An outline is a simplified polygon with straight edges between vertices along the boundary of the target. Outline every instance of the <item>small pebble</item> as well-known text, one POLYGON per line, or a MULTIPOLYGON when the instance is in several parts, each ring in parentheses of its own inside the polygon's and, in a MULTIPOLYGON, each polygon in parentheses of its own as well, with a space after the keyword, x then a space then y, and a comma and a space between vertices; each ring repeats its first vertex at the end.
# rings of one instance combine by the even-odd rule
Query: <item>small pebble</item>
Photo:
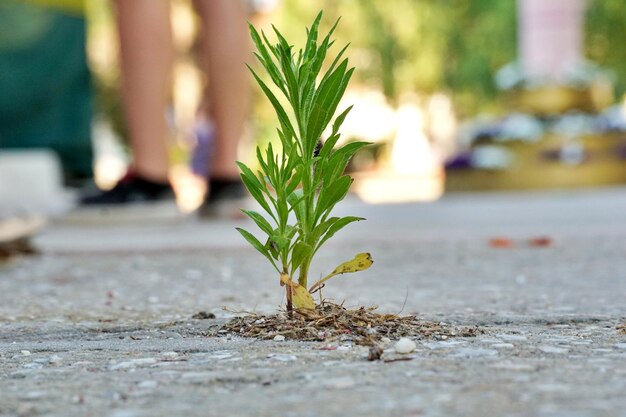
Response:
POLYGON ((297 357, 293 355, 286 354, 282 354, 278 353, 280 354, 269 354, 268 353, 267 358, 275 360, 282 362, 287 362, 296 361, 297 357))
POLYGON ((569 349, 546 345, 545 345, 537 347, 539 350, 545 353, 560 354, 568 353, 569 349))
POLYGON ((407 354, 412 352, 417 348, 416 344, 413 340, 406 338, 401 338, 396 343, 394 347, 395 352, 401 354, 407 354))
POLYGON ((209 319, 214 319, 216 318, 215 314, 208 312, 204 311, 200 311, 192 316, 192 319, 198 319, 202 320, 209 319))
POLYGON ((514 345, 510 343, 496 343, 492 345, 493 348, 498 349, 513 349, 514 347, 514 345))
POLYGON ((115 370, 125 370, 132 369, 139 366, 148 366, 157 363, 157 360, 154 358, 142 358, 138 359, 134 359, 129 361, 125 361, 114 364, 108 365, 108 370, 112 371, 115 370))
POLYGON ((30 356, 31 354, 31 352, 27 350, 23 350, 19 352, 24 356, 30 356))
POLYGON ((153 380, 146 380, 137 383, 137 388, 142 389, 153 389, 157 387, 158 386, 158 382, 153 380))
POLYGON ((276 335, 273 339, 274 341, 281 342, 285 341, 285 336, 281 335, 276 335))
POLYGON ((373 361, 380 360, 383 354, 383 349, 377 346, 372 346, 374 347, 370 347, 368 354, 368 361, 373 361))
POLYGON ((170 352, 164 352, 160 353, 160 357, 166 360, 173 360, 178 358, 178 353, 173 351, 168 351, 170 352))
POLYGON ((62 362, 62 358, 60 356, 56 355, 52 355, 48 360, 49 363, 52 364, 58 364, 62 362))

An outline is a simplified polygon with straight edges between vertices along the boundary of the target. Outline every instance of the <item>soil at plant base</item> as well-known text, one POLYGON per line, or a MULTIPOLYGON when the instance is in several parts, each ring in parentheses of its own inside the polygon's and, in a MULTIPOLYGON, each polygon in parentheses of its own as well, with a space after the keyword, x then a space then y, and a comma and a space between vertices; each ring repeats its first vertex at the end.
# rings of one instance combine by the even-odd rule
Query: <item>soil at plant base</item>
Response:
POLYGON ((381 314, 376 312, 376 307, 362 307, 355 309, 347 309, 341 305, 329 302, 322 302, 314 311, 303 309, 269 315, 248 314, 244 316, 233 318, 220 329, 220 333, 232 333, 245 337, 264 339, 272 339, 279 335, 291 340, 308 341, 351 341, 358 345, 373 346, 381 342, 381 338, 395 339, 401 337, 410 337, 424 339, 446 339, 452 337, 471 337, 484 333, 479 327, 458 327, 443 323, 423 320, 414 315, 401 316, 394 314, 381 314))

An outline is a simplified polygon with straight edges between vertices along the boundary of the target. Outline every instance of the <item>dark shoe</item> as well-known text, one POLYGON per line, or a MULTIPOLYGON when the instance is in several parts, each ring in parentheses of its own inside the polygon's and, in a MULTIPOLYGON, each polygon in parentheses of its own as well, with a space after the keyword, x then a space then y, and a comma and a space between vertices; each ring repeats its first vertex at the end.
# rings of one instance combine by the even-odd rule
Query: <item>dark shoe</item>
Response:
POLYGON ((139 203, 154 202, 167 200, 169 201, 174 200, 175 196, 172 188, 169 183, 158 183, 145 179, 133 174, 128 174, 111 189, 106 191, 99 191, 94 194, 81 197, 80 203, 84 206, 98 206, 119 205, 139 203))
POLYGON ((175 194, 170 184, 154 182, 129 173, 116 184, 112 189, 105 191, 100 190, 80 198, 80 208, 69 215, 67 220, 74 221, 94 221, 109 220, 127 222, 132 222, 148 220, 161 220, 179 218, 180 214, 176 204, 175 194))
POLYGON ((241 218, 243 215, 241 209, 246 207, 248 194, 246 189, 240 179, 231 179, 227 180, 217 179, 210 179, 208 182, 208 190, 203 203, 198 210, 198 214, 200 218, 214 218, 218 217, 227 218, 241 218))

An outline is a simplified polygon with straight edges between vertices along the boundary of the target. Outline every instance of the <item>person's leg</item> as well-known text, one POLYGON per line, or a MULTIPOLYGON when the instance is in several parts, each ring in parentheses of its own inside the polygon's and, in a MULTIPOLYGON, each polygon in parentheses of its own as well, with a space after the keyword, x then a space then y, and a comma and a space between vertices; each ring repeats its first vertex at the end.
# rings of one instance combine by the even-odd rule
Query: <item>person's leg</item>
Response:
POLYGON ((171 72, 173 56, 169 0, 115 0, 121 55, 122 95, 133 155, 133 170, 138 176, 156 182, 167 182, 169 166, 167 144, 168 130, 165 118, 165 110, 170 90, 171 72))
POLYGON ((250 51, 247 31, 245 6, 243 0, 196 0, 195 5, 203 21, 202 38, 202 50, 208 81, 207 97, 209 117, 215 125, 215 145, 209 173, 210 179, 233 180, 239 178, 239 172, 236 164, 238 144, 243 132, 248 109, 249 93, 248 77, 245 61, 249 58, 250 51))

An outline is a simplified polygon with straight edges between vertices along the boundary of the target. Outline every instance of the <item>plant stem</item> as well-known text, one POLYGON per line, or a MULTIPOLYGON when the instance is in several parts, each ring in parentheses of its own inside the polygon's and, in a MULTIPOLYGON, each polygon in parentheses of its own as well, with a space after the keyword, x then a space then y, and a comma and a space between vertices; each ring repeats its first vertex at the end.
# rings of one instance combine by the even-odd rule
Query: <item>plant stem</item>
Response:
POLYGON ((298 283, 305 288, 307 288, 308 273, 311 261, 311 258, 307 258, 302 264, 299 269, 299 274, 298 283))

